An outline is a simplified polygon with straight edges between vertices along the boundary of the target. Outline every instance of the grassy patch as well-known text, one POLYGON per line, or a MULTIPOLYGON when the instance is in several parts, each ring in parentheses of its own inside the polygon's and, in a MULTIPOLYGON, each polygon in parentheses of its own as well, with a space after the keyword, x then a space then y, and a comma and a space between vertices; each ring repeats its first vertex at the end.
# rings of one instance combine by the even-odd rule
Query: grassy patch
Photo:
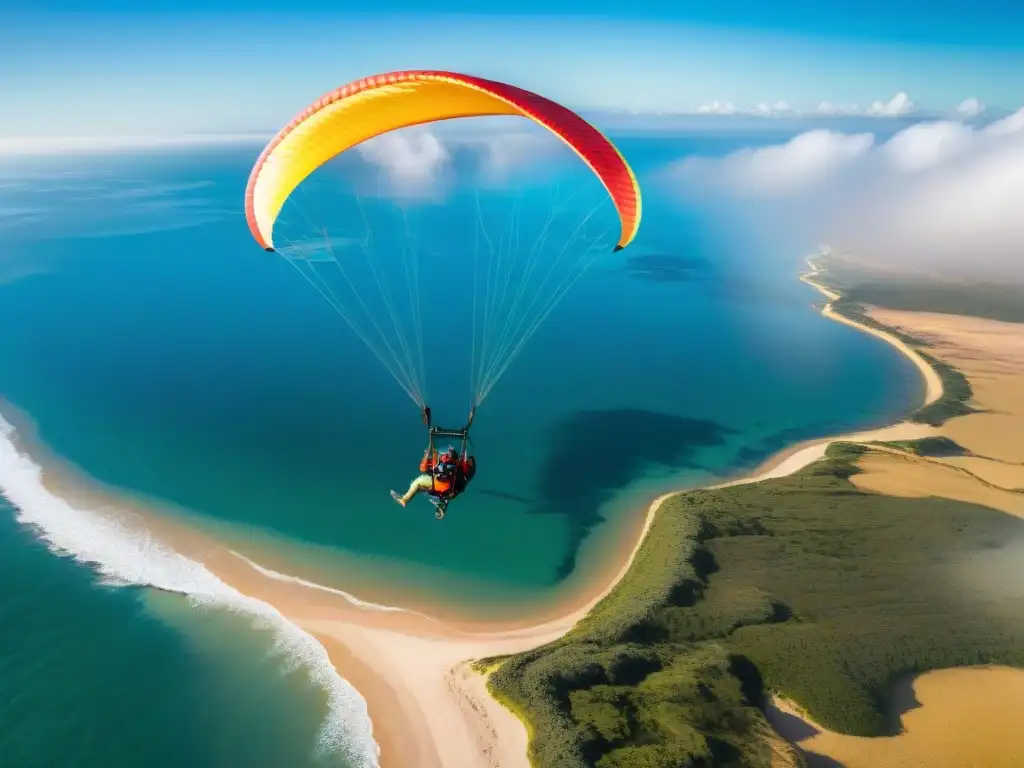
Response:
POLYGON ((850 258, 832 256, 818 258, 816 262, 826 270, 814 279, 842 293, 846 299, 857 304, 876 306, 899 310, 965 315, 1008 322, 1024 322, 1024 285, 1008 283, 1004 284, 949 279, 909 272, 882 271, 871 268, 850 258))
POLYGON ((939 426, 952 418, 977 412, 969 403, 973 396, 972 388, 968 379, 957 369, 917 349, 918 353, 936 370, 942 382, 943 393, 936 401, 924 406, 911 414, 910 420, 935 426, 939 426))
POLYGON ((950 438, 942 436, 933 436, 914 440, 882 441, 877 444, 886 446, 924 457, 941 457, 970 456, 971 452, 961 446, 950 438))
POLYGON ((532 732, 531 759, 538 768, 678 768, 682 766, 769 766, 771 755, 760 707, 766 689, 795 698, 819 723, 842 732, 864 735, 885 733, 886 690, 893 679, 906 673, 966 664, 997 663, 1024 666, 1024 616, 997 593, 980 594, 982 580, 957 582, 957 565, 1024 538, 1024 522, 987 508, 941 499, 906 499, 863 493, 849 482, 864 446, 834 445, 823 460, 790 477, 735 487, 682 494, 665 501, 630 571, 613 592, 567 636, 543 648, 504 658, 488 685, 527 722, 532 732))
POLYGON ((985 283, 947 282, 923 277, 912 280, 871 280, 851 286, 843 291, 845 297, 854 302, 901 310, 950 314, 971 316, 1008 322, 1024 322, 1024 286, 1000 285, 985 283))

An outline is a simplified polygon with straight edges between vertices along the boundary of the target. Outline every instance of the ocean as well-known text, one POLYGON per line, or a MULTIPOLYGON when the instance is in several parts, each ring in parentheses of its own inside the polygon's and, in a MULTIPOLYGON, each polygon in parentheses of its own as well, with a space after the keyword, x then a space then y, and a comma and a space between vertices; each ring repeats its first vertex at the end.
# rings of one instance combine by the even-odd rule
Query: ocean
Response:
POLYGON ((884 344, 820 317, 810 306, 821 297, 796 279, 812 243, 752 237, 728 206, 679 195, 665 164, 689 154, 719 155, 778 135, 622 136, 617 140, 645 191, 643 219, 635 244, 614 255, 615 214, 579 160, 527 135, 510 165, 495 164, 494 145, 455 145, 447 174, 394 189, 378 167, 355 154, 303 189, 301 207, 281 213, 281 255, 265 253, 251 238, 242 213, 242 193, 259 145, 25 160, 0 167, 0 394, 4 415, 0 486, 11 503, 1 514, 4 713, 0 748, 19 765, 358 765, 367 760, 366 714, 357 695, 332 673, 315 641, 181 556, 111 526, 40 487, 37 465, 91 479, 89 483, 202 529, 266 567, 365 597, 486 618, 516 618, 556 600, 600 566, 602 555, 656 493, 734 476, 798 440, 891 422, 915 406, 924 389, 912 365, 884 344), (497 372, 532 322, 550 305, 551 313, 520 348, 479 406, 471 433, 480 471, 440 523, 422 498, 402 509, 388 495, 409 485, 427 441, 415 397, 424 386, 437 423, 461 427, 472 402, 474 371, 489 348, 497 372), (301 268, 337 282, 311 284, 301 268))

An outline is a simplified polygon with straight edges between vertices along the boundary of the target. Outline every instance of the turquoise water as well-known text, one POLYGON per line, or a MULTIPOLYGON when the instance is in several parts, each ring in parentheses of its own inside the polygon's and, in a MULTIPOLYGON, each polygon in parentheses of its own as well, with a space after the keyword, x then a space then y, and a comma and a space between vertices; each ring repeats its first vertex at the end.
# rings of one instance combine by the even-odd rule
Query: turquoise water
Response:
MULTIPOLYGON (((256 148, 69 160, 5 169, 0 195, 8 247, 0 269, 0 395, 31 418, 42 443, 103 483, 189 510, 240 548, 274 552, 274 567, 354 591, 383 577, 419 596, 469 607, 474 613, 514 612, 557 591, 605 519, 620 521, 656 485, 696 483, 734 473, 799 439, 888 422, 910 408, 922 390, 911 365, 883 344, 817 316, 808 306, 819 297, 795 279, 808 243, 745 241, 728 211, 682 202, 656 172, 686 152, 719 153, 757 138, 624 138, 620 145, 645 186, 644 219, 636 244, 622 254, 602 256, 562 301, 483 403, 472 432, 481 470, 441 524, 423 499, 404 509, 391 502, 387 490, 407 485, 426 442, 415 405, 328 305, 281 257, 264 253, 253 243, 240 213, 241 194, 256 148)), ((117 690, 110 714, 159 700, 131 730, 141 742, 161 727, 181 740, 178 764, 224 764, 223 744, 273 716, 260 702, 296 695, 311 716, 280 723, 280 749, 302 756, 263 763, 239 757, 239 764, 303 764, 319 736, 324 698, 265 664, 240 708, 203 705, 210 737, 183 738, 173 714, 229 684, 218 641, 191 648, 168 611, 145 610, 131 592, 94 588, 87 569, 52 557, 14 524, 5 530, 3 548, 25 557, 18 583, 49 571, 46 601, 0 594, 0 616, 17 604, 52 632, 39 656, 92 667, 68 695, 74 706, 91 707, 117 690), (70 604, 84 623, 94 609, 108 618, 83 630, 95 658, 76 652, 71 620, 54 627, 70 604), (151 677, 134 674, 131 655, 119 651, 118 626, 135 635, 140 659, 161 659, 151 677)), ((464 322, 472 313, 458 289, 470 275, 476 199, 456 184, 445 199, 405 202, 431 261, 424 271, 428 393, 439 423, 463 420, 468 406, 470 357, 464 322)), ((516 176, 522 227, 542 217, 556 175, 559 196, 580 221, 586 200, 571 202, 574 184, 584 191, 589 179, 557 155, 516 176)), ((367 199, 368 214, 386 248, 388 202, 364 188, 372 169, 351 165, 339 169, 367 199)), ((18 734, 44 730, 48 715, 29 702, 18 734)), ((68 745, 95 739, 90 724, 69 722, 68 745)), ((26 673, 16 685, 42 698, 53 682, 33 687, 26 673)), ((80 765, 117 765, 112 753, 97 752, 80 765)), ((486 188, 485 203, 500 208, 508 193, 486 188)), ((350 208, 329 211, 344 222, 350 208)), ((217 631, 246 635, 234 625, 217 631)))

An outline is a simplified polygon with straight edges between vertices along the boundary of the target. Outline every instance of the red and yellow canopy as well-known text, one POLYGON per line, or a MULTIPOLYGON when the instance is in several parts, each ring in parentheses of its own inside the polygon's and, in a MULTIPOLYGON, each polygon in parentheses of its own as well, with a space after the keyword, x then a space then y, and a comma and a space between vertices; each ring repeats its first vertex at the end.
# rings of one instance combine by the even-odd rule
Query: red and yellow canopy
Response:
POLYGON ((594 127, 569 109, 529 91, 511 85, 446 71, 399 71, 362 79, 327 93, 298 115, 273 138, 256 162, 248 182, 245 199, 246 218, 254 238, 265 250, 274 250, 273 231, 275 221, 289 195, 316 169, 337 155, 369 139, 392 130, 447 119, 482 116, 511 115, 523 116, 547 128, 572 148, 599 178, 611 196, 621 221, 621 232, 615 251, 623 248, 635 238, 641 215, 641 193, 634 174, 616 147, 594 127))

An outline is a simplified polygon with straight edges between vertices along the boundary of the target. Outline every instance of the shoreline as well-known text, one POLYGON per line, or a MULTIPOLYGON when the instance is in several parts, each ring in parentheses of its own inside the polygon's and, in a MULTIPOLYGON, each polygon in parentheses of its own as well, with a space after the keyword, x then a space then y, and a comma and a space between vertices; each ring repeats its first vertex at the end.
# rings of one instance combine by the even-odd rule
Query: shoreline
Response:
MULTIPOLYGON (((217 578, 246 597, 265 603, 322 644, 336 673, 355 688, 365 701, 382 768, 394 766, 481 768, 528 766, 526 725, 487 692, 486 676, 468 668, 473 660, 525 651, 552 641, 565 634, 618 584, 634 561, 661 506, 667 499, 698 487, 663 493, 648 504, 645 516, 634 525, 623 525, 621 544, 608 547, 607 566, 595 567, 586 584, 535 614, 517 621, 476 622, 437 618, 417 612, 415 608, 365 605, 354 595, 342 596, 320 586, 274 578, 206 533, 148 511, 129 510, 115 499, 114 506, 186 557, 193 558, 217 578)), ((709 487, 714 488, 754 482, 789 475, 821 458, 830 444, 839 441, 911 439, 936 433, 934 427, 903 421, 878 429, 808 440, 779 451, 750 473, 709 487)), ((811 271, 799 277, 829 299, 820 314, 883 339, 913 361, 925 380, 925 406, 942 396, 942 382, 934 368, 896 337, 844 317, 831 308, 838 295, 813 280, 821 271, 812 261, 817 255, 805 259, 811 271)), ((105 494, 84 492, 71 471, 67 483, 57 458, 55 470, 46 457, 43 482, 69 500, 83 498, 90 507, 105 494)), ((104 506, 104 514, 119 513, 104 506)))
POLYGON ((937 371, 914 349, 905 342, 894 335, 873 327, 859 323, 841 314, 834 309, 834 303, 842 298, 840 293, 817 282, 814 278, 826 272, 813 261, 827 255, 827 251, 806 257, 805 262, 811 271, 800 276, 800 280, 818 290, 828 300, 821 310, 822 316, 852 327, 886 341, 914 363, 924 380, 926 387, 925 399, 921 407, 929 405, 940 399, 943 393, 942 379, 937 371))

